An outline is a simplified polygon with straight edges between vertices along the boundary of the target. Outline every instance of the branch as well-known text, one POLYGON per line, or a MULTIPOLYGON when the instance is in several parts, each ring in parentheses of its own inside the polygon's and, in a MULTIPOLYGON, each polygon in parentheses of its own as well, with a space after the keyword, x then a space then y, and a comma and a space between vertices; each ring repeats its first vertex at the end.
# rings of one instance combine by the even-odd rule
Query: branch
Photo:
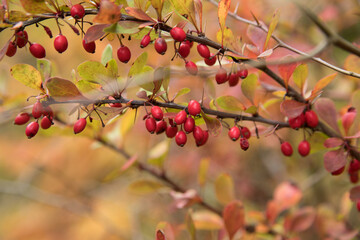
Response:
MULTIPOLYGON (((306 53, 287 44, 273 34, 272 33, 271 38, 275 40, 279 46, 287 49, 304 57, 306 59, 300 59, 299 61, 310 59, 328 68, 338 72, 342 74, 354 77, 360 79, 360 74, 350 71, 341 68, 329 63, 322 59, 312 54, 314 53, 306 53)), ((247 19, 243 18, 232 12, 229 12, 228 15, 239 21, 249 25, 251 25, 258 28, 267 33, 269 31, 262 26, 263 25, 258 25, 255 21, 251 21, 247 19)), ((328 38, 326 42, 328 42, 328 44, 333 43, 335 44, 338 40, 335 38, 328 38)), ((217 6, 219 4, 214 0, 208 0, 210 3, 217 6)), ((350 43, 348 44, 351 44, 353 48, 354 46, 350 43)))

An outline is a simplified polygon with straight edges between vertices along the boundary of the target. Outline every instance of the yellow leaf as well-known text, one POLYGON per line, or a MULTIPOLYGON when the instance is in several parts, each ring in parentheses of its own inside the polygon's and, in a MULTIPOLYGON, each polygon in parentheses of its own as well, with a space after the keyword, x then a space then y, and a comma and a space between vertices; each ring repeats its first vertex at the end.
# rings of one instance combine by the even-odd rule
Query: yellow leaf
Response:
MULTIPOLYGON (((224 36, 225 23, 226 19, 230 6, 231 0, 220 0, 219 4, 218 5, 218 17, 221 31, 223 36, 224 36)), ((222 43, 223 45, 223 40, 222 43)))
POLYGON ((299 64, 301 65, 297 66, 293 73, 293 78, 294 82, 301 90, 301 92, 303 92, 303 88, 305 83, 308 76, 308 68, 306 64, 299 64))
POLYGON ((200 186, 203 186, 206 182, 207 174, 209 167, 210 163, 210 159, 208 158, 203 158, 200 163, 198 174, 198 182, 200 186))
POLYGON ((266 40, 264 44, 263 50, 265 51, 267 47, 269 41, 278 23, 279 19, 279 11, 280 10, 276 9, 273 15, 269 28, 267 35, 266 40))
POLYGON ((221 204, 225 205, 234 200, 235 198, 234 190, 234 186, 233 179, 227 174, 220 174, 215 181, 215 191, 217 199, 221 204))

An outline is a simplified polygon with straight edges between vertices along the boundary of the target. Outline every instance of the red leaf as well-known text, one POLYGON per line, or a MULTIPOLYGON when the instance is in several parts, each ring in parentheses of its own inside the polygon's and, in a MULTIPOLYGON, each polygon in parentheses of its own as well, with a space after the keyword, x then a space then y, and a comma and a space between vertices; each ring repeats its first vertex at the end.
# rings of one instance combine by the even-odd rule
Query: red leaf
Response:
POLYGON ((280 109, 283 114, 289 118, 294 118, 300 115, 304 110, 306 106, 306 104, 304 103, 298 102, 294 100, 286 100, 282 102, 280 106, 280 109))
POLYGON ((89 27, 84 37, 84 39, 86 43, 90 42, 95 41, 101 38, 105 33, 103 30, 111 25, 109 24, 97 24, 90 27, 89 27))
POLYGON ((316 101, 315 106, 316 111, 321 119, 324 121, 331 127, 339 133, 340 133, 340 131, 337 124, 337 113, 334 102, 331 100, 327 98, 321 98, 316 101))
POLYGON ((286 218, 284 223, 284 227, 286 231, 291 232, 300 232, 304 231, 310 227, 314 222, 316 215, 316 214, 315 210, 311 207, 307 207, 299 210, 294 214, 293 215, 286 218))
POLYGON ((266 218, 269 223, 270 224, 274 224, 277 217, 280 212, 280 210, 278 205, 274 200, 267 202, 266 214, 266 218))
POLYGON ((337 170, 338 170, 346 165, 346 155, 343 149, 337 149, 339 150, 330 151, 324 154, 324 165, 325 169, 331 173, 337 170))
POLYGON ((137 8, 127 7, 126 6, 125 10, 129 15, 139 19, 142 20, 150 21, 151 22, 155 22, 152 18, 140 9, 137 8))
MULTIPOLYGON (((297 63, 290 63, 288 64, 283 64, 278 66, 278 68, 280 75, 284 80, 286 88, 287 88, 288 84, 288 82, 293 73, 297 66, 297 63)), ((280 60, 285 61, 291 60, 294 58, 290 55, 288 55, 284 57, 280 60)))
POLYGON ((346 139, 351 139, 360 138, 360 131, 355 134, 355 135, 343 137, 346 139))
POLYGON ((340 146, 345 142, 342 139, 338 138, 329 138, 325 140, 324 145, 327 148, 332 148, 340 146))
POLYGON ((256 45, 258 52, 256 53, 257 55, 262 52, 263 52, 263 47, 265 43, 267 35, 268 34, 257 27, 250 25, 249 26, 247 30, 247 35, 254 45, 256 45))
POLYGON ((243 204, 239 201, 234 201, 225 206, 224 210, 223 211, 223 216, 225 227, 228 233, 230 240, 231 240, 237 231, 244 227, 245 223, 244 210, 243 204))
POLYGON ((354 201, 360 200, 360 186, 355 186, 357 187, 353 187, 350 191, 350 198, 353 202, 354 201))

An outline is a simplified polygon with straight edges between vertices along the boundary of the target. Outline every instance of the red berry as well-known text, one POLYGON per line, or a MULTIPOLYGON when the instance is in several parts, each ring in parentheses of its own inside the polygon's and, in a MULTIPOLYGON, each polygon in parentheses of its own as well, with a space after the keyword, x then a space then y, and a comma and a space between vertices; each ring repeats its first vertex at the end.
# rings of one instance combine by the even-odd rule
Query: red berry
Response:
POLYGON ((68 43, 67 38, 63 35, 58 35, 54 40, 54 48, 60 53, 64 52, 67 48, 68 47, 68 43))
POLYGON ((145 34, 141 41, 140 46, 142 48, 144 48, 149 45, 149 44, 151 40, 150 36, 148 33, 146 36, 145 34))
POLYGON ((227 75, 227 73, 225 69, 223 68, 219 68, 219 69, 216 74, 215 77, 215 79, 218 85, 219 84, 225 83, 228 80, 227 75))
MULTIPOLYGON (((201 132, 202 130, 203 136, 203 137, 201 141, 198 141, 196 136, 194 135, 197 134, 201 134, 196 132, 198 132, 197 128, 195 128, 194 132, 193 132, 195 140, 196 140, 196 144, 198 147, 203 145, 206 144, 206 143, 208 139, 209 135, 208 131, 203 131, 200 127, 201 132)), ((198 137, 200 140, 201 135, 198 137)))
POLYGON ((35 43, 31 44, 31 45, 29 49, 32 55, 36 58, 44 58, 46 56, 46 52, 43 46, 39 44, 35 43))
POLYGON ((24 47, 27 44, 28 40, 28 35, 26 31, 18 31, 16 34, 16 45, 20 48, 24 47))
POLYGON ((240 145, 242 150, 246 151, 249 147, 249 143, 247 139, 242 137, 241 139, 240 137, 240 145))
POLYGON ((163 120, 156 122, 156 131, 155 129, 156 134, 160 134, 164 132, 167 128, 167 123, 163 120))
POLYGON ((197 50, 200 55, 201 56, 206 59, 210 58, 210 51, 207 45, 202 44, 198 44, 197 46, 197 50))
POLYGON ((83 48, 88 52, 91 53, 95 53, 96 47, 96 45, 94 41, 86 43, 84 38, 82 44, 83 44, 83 48))
POLYGON ((168 125, 166 129, 166 134, 168 138, 172 138, 175 137, 176 134, 178 130, 178 128, 179 127, 175 126, 168 125))
POLYGON ((281 145, 281 149, 282 153, 286 156, 291 156, 293 153, 293 149, 290 143, 288 142, 283 142, 281 145))
POLYGON ((195 122, 194 117, 193 119, 190 115, 186 120, 184 124, 184 129, 186 133, 189 133, 193 131, 195 127, 195 122))
POLYGON ((130 60, 131 56, 131 54, 130 49, 126 46, 121 46, 117 51, 117 55, 119 60, 124 63, 126 63, 130 60))
POLYGON ((201 110, 201 106, 200 103, 194 100, 191 100, 188 105, 188 111, 190 115, 195 116, 199 114, 200 114, 201 110))
POLYGON ((204 136, 204 131, 200 128, 202 127, 196 126, 195 127, 193 131, 193 134, 194 138, 197 143, 199 142, 200 144, 203 140, 204 136))
POLYGON ((155 49, 159 54, 164 55, 167 49, 167 45, 166 41, 162 38, 157 38, 155 41, 155 49))
POLYGON ((146 119, 145 122, 146 129, 152 134, 155 132, 156 128, 156 122, 154 118, 150 117, 146 119))
POLYGON ((153 117, 157 120, 158 120, 158 121, 163 119, 163 113, 162 109, 158 106, 153 106, 151 109, 151 113, 153 117))
POLYGON ((185 40, 186 36, 186 35, 183 29, 179 27, 175 27, 170 30, 170 34, 175 41, 181 42, 185 40))
POLYGON ((232 87, 237 85, 239 81, 239 77, 238 74, 234 73, 231 73, 228 79, 229 86, 232 87))
POLYGON ((82 118, 78 119, 75 123, 73 127, 74 133, 75 134, 82 132, 85 128, 87 123, 85 118, 82 118))
POLYGON ((248 70, 246 69, 242 69, 238 71, 238 75, 241 79, 245 79, 248 75, 248 70))
POLYGON ((359 176, 357 172, 355 173, 353 173, 349 174, 350 181, 355 184, 356 183, 359 181, 359 176))
POLYGON ((304 140, 303 141, 299 143, 298 147, 298 151, 300 155, 305 157, 306 156, 310 153, 310 143, 308 141, 304 140))
MULTIPOLYGON (((111 106, 109 107, 120 108, 122 107, 122 104, 120 103, 110 103, 109 105, 111 106)), ((110 100, 114 100, 116 99, 112 96, 109 96, 108 99, 110 100)))
POLYGON ((84 17, 85 13, 85 10, 83 6, 79 4, 77 4, 72 6, 70 12, 72 17, 76 19, 80 19, 84 17))
POLYGON ((17 47, 15 43, 14 42, 10 42, 7 49, 6 54, 8 57, 11 57, 15 55, 17 50, 17 47))
POLYGON ((178 146, 179 145, 181 147, 183 147, 185 145, 187 141, 187 137, 184 131, 181 130, 177 132, 175 138, 175 140, 178 146))
POLYGON ((211 66, 215 64, 217 59, 218 58, 214 55, 216 54, 211 53, 210 56, 210 58, 204 58, 204 62, 209 66, 211 66))
POLYGON ((335 176, 339 175, 344 172, 345 168, 345 166, 344 166, 339 169, 330 173, 334 176, 335 176))
POLYGON ((188 40, 185 40, 184 43, 188 44, 190 47, 191 49, 193 45, 193 42, 188 40))
POLYGON ((357 210, 360 212, 360 200, 357 200, 356 203, 357 210))
POLYGON ((312 127, 310 128, 315 128, 318 124, 319 121, 318 118, 317 114, 314 111, 310 110, 308 111, 306 111, 305 115, 305 119, 307 126, 312 127))
POLYGON ((180 45, 179 50, 178 48, 178 53, 184 58, 185 58, 189 55, 190 51, 190 45, 185 42, 182 42, 180 45))
POLYGON ((52 119, 54 114, 50 106, 47 106, 43 108, 43 114, 44 116, 48 116, 50 119, 51 121, 52 119))
POLYGON ((41 102, 39 101, 37 101, 33 106, 32 110, 32 114, 35 119, 39 118, 43 115, 44 109, 44 108, 41 102))
POLYGON ((185 65, 186 69, 189 73, 193 75, 197 75, 198 71, 197 65, 193 62, 191 61, 187 61, 185 65))
POLYGON ((47 116, 46 116, 41 120, 41 124, 40 124, 42 129, 47 129, 51 127, 52 123, 51 119, 47 116))
POLYGON ((178 112, 174 119, 175 124, 180 125, 184 123, 185 123, 185 122, 187 118, 187 114, 185 110, 180 110, 182 111, 178 112))
POLYGON ((305 115, 303 113, 298 116, 299 117, 291 118, 289 120, 289 124, 291 128, 296 129, 297 129, 303 126, 305 122, 305 115))
POLYGON ((360 163, 357 159, 353 159, 350 163, 348 171, 350 173, 354 173, 359 171, 360 169, 360 163))
POLYGON ((15 117, 14 124, 17 125, 23 125, 29 121, 30 119, 30 115, 27 113, 20 113, 15 117))
POLYGON ((32 122, 28 124, 25 130, 25 133, 26 135, 29 139, 35 136, 37 133, 39 129, 39 125, 38 122, 32 122))
POLYGON ((229 130, 228 135, 229 136, 231 140, 236 141, 238 139, 239 139, 241 133, 239 127, 235 126, 233 127, 229 130))
POLYGON ((240 128, 241 132, 241 137, 246 137, 244 138, 249 139, 251 137, 251 133, 249 129, 246 127, 242 127, 240 128))

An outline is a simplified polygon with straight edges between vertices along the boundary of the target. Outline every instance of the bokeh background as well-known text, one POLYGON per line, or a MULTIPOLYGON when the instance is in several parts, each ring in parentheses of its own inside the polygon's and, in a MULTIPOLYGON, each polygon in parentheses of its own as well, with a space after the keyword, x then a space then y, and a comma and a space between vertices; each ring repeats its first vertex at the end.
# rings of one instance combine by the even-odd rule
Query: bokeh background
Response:
MULTIPOLYGON (((0 150, 0 238, 6 240, 93 239, 154 239, 157 224, 162 221, 170 222, 175 233, 175 239, 191 239, 184 224, 187 209, 176 209, 168 188, 145 191, 129 188, 131 184, 140 180, 159 181, 148 174, 133 167, 113 179, 106 181, 110 174, 120 169, 128 159, 93 140, 92 128, 88 128, 84 133, 74 136, 71 124, 55 123, 51 130, 40 130, 37 136, 29 140, 24 134, 25 126, 15 126, 12 122, 17 113, 33 103, 33 99, 26 103, 27 96, 38 95, 36 91, 27 88, 10 76, 9 70, 15 63, 25 63, 36 66, 36 61, 25 47, 12 58, 6 57, 0 63, 0 150)), ((274 135, 262 136, 258 140, 254 135, 250 140, 250 149, 245 152, 240 149, 239 142, 230 141, 225 127, 219 136, 210 138, 205 146, 197 148, 192 138, 183 148, 178 147, 173 140, 168 141, 164 135, 150 135, 146 130, 142 118, 145 114, 143 109, 138 111, 136 120, 134 110, 130 111, 107 126, 101 133, 106 134, 115 146, 124 149, 132 156, 137 155, 137 161, 147 163, 151 155, 162 154, 159 143, 170 147, 165 152, 164 169, 169 177, 185 189, 195 189, 212 205, 219 209, 223 206, 216 200, 213 183, 219 174, 226 173, 233 177, 236 197, 244 202, 246 212, 256 211, 263 212, 277 185, 284 181, 291 181, 298 185, 304 194, 301 205, 309 205, 326 212, 334 218, 344 211, 350 211, 348 222, 354 227, 358 222, 358 216, 345 196, 351 185, 346 174, 334 178, 324 170, 322 159, 324 151, 321 145, 322 135, 312 139, 313 154, 304 158, 295 152, 292 157, 286 158, 281 154, 279 141, 274 135), (201 187, 198 182, 199 167, 201 162, 209 162, 209 167, 205 183, 201 187)), ((238 4, 237 15, 252 20, 252 14, 268 25, 274 11, 279 8, 280 18, 275 34, 285 42, 301 50, 309 50, 324 39, 321 33, 290 1, 241 0, 232 2, 231 10, 238 4)), ((64 25, 61 29, 69 42, 68 50, 59 55, 53 48, 53 40, 48 37, 41 27, 27 27, 30 41, 41 43, 47 50, 47 58, 53 62, 53 75, 71 79, 71 72, 81 63, 88 60, 100 60, 103 48, 109 43, 113 46, 115 58, 119 42, 106 39, 96 42, 96 54, 87 54, 81 44, 81 38, 73 33, 69 27, 64 25)), ((139 40, 123 40, 133 53, 129 64, 119 63, 119 73, 126 76, 133 60, 145 50, 149 53, 149 65, 156 67, 173 65, 178 72, 170 80, 170 97, 185 86, 191 89, 190 93, 179 98, 177 102, 186 102, 192 99, 200 100, 206 79, 187 75, 180 58, 170 62, 174 52, 171 42, 166 54, 162 57, 156 53, 152 44, 144 49, 139 48, 139 40)), ((360 37, 359 16, 360 10, 358 1, 325 0, 321 1, 308 1, 311 9, 332 28, 348 40, 356 42, 360 37)), ((359 86, 355 79, 339 76, 326 90, 323 95, 333 98, 340 113, 348 107, 351 92, 359 86)), ((215 40, 218 28, 217 7, 203 0, 205 34, 215 40)), ((349 54, 335 48, 331 48, 320 55, 330 62, 343 67, 349 54)), ((309 89, 322 77, 333 72, 315 63, 309 62, 309 89)), ((246 35, 247 25, 228 17, 227 24, 237 36, 242 36, 244 42, 250 41, 246 35)), ((302 131, 280 130, 277 134, 295 145, 303 139, 302 131)), ((236 96, 241 96, 240 87, 216 86, 216 96, 230 94, 236 96)), ((284 120, 277 103, 266 111, 268 117, 274 120, 284 120)), ((198 239, 217 239, 217 230, 198 230, 198 239)), ((219 66, 199 68, 214 83, 214 74, 219 66)), ((189 58, 200 66, 204 65, 194 46, 189 58)), ((4 45, 12 33, 11 29, 0 33, 0 45, 4 45)), ((57 27, 52 19, 43 22, 57 35, 57 27)), ((13 1, 14 9, 21 9, 19 1, 13 1)), ((243 124, 254 130, 254 123, 247 122, 243 124)), ((209 100, 208 91, 206 86, 205 102, 209 100)), ((138 89, 131 89, 129 97, 138 89)), ((311 233, 312 239, 320 239, 311 233)), ((193 210, 202 209, 194 205, 193 210)), ((176 24, 176 18, 169 24, 176 24)), ((253 68, 250 73, 258 73, 253 68)))

